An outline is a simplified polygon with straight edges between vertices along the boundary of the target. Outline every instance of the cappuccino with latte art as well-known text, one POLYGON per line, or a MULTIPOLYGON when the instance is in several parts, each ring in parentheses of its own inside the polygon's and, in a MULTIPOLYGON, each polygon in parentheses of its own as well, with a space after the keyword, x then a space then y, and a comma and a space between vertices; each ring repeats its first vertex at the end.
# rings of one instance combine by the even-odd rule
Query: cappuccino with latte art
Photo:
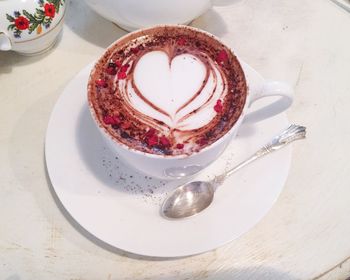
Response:
POLYGON ((241 115, 247 98, 247 87, 243 71, 233 52, 212 36, 203 32, 197 32, 190 28, 171 26, 143 30, 133 33, 118 41, 108 49, 101 59, 96 64, 90 76, 88 87, 88 98, 92 112, 100 127, 115 141, 131 149, 151 154, 168 156, 189 155, 200 151, 215 142, 226 134, 234 125, 241 115))

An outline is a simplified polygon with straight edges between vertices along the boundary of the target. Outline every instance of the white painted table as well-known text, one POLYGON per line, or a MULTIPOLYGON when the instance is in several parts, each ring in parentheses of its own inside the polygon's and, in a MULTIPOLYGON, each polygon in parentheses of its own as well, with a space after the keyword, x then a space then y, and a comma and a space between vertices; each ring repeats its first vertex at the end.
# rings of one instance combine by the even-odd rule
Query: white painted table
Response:
POLYGON ((71 3, 62 38, 55 48, 46 55, 28 58, 12 53, 0 53, 0 278, 8 280, 41 279, 221 279, 276 279, 280 280, 307 279, 346 279, 350 274, 350 187, 350 166, 348 162, 350 137, 350 35, 350 14, 329 0, 264 0, 241 0, 231 6, 214 9, 192 23, 193 25, 210 31, 232 45, 242 58, 266 77, 289 81, 295 88, 295 104, 288 112, 289 120, 308 126, 308 139, 293 149, 292 167, 283 193, 268 215, 252 230, 237 240, 217 250, 189 258, 165 260, 134 256, 104 245, 85 232, 60 209, 50 189, 50 183, 45 171, 44 152, 44 138, 49 116, 56 101, 66 84, 82 68, 100 55, 107 46, 125 32, 95 14, 80 1, 76 0, 71 3))

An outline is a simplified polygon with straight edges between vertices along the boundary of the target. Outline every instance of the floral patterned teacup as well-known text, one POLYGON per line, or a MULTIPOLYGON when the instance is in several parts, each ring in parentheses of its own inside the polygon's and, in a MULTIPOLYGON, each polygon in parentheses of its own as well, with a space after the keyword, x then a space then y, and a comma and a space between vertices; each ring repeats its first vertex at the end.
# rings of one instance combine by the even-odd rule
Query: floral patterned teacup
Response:
POLYGON ((49 49, 55 42, 62 28, 66 7, 66 2, 69 0, 4 0, 0 2, 0 50, 6 51, 11 50, 21 53, 21 54, 32 55, 41 53, 49 49))

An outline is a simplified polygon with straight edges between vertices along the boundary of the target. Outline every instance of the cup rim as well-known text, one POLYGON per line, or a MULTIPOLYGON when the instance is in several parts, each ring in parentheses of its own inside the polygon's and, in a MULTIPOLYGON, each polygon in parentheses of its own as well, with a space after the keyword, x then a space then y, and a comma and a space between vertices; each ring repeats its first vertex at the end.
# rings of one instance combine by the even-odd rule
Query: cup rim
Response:
POLYGON ((97 117, 92 103, 89 97, 89 88, 87 92, 88 98, 88 102, 89 110, 93 118, 95 123, 100 131, 102 131, 104 136, 122 148, 133 153, 151 158, 163 159, 167 160, 180 159, 184 159, 199 155, 207 151, 212 149, 220 144, 226 140, 235 130, 237 126, 241 124, 246 113, 247 108, 249 103, 249 95, 250 95, 246 78, 242 65, 238 58, 235 54, 232 48, 230 47, 215 35, 209 32, 196 27, 189 26, 180 24, 159 24, 154 26, 138 29, 128 33, 122 36, 116 40, 104 50, 103 54, 101 55, 93 65, 92 69, 91 69, 87 85, 89 86, 91 82, 91 78, 94 71, 101 58, 111 49, 117 44, 121 41, 130 36, 147 31, 158 28, 176 28, 189 29, 206 35, 212 38, 225 46, 237 59, 238 65, 243 74, 247 92, 244 106, 241 113, 239 117, 231 128, 222 137, 218 139, 214 142, 197 152, 193 152, 190 154, 170 155, 166 155, 154 154, 138 150, 128 146, 114 138, 100 122, 99 118, 97 117))

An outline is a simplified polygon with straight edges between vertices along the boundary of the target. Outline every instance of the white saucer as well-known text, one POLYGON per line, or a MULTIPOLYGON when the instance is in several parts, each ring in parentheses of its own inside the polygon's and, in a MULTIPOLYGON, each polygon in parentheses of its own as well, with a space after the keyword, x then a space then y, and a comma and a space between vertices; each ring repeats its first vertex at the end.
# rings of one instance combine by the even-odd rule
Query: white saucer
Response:
MULTIPOLYGON (((46 138, 45 153, 48 172, 54 189, 65 208, 78 223, 97 238, 117 248, 141 255, 161 257, 177 257, 197 254, 217 248, 239 237, 259 222, 272 206, 278 197, 285 183, 290 165, 291 155, 291 147, 286 148, 256 162, 240 171, 227 180, 217 191, 213 204, 199 215, 183 220, 172 221, 162 218, 159 213, 159 207, 167 192, 174 188, 179 182, 171 183, 150 178, 127 167, 114 155, 110 154, 91 119, 86 100, 86 85, 91 65, 80 72, 66 87, 54 108, 48 126, 46 138)), ((252 125, 243 125, 238 136, 219 159, 197 177, 205 179, 221 173, 224 169, 234 165, 254 152, 277 133, 287 127, 288 123, 285 114, 280 115, 252 125)), ((258 87, 263 81, 262 77, 250 67, 243 63, 244 68, 250 88, 258 87)))

